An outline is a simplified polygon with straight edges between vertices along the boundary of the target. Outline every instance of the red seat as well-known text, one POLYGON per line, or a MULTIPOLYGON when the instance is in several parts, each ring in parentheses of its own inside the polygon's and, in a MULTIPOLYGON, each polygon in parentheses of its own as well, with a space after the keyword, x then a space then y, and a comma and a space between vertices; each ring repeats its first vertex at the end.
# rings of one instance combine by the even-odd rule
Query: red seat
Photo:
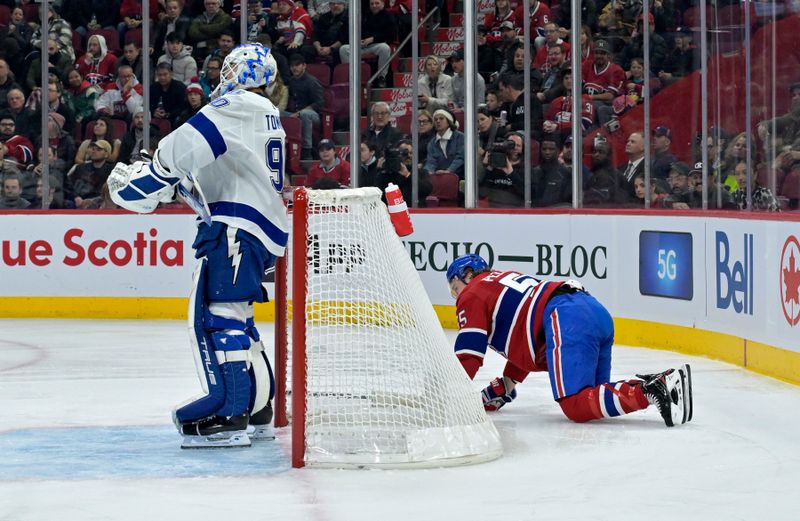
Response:
POLYGON ((324 88, 330 86, 331 82, 331 68, 327 64, 321 63, 309 63, 307 66, 307 72, 311 75, 319 80, 321 84, 324 88))
POLYGON ((450 173, 431 173, 430 177, 432 184, 432 189, 431 196, 438 198, 438 205, 445 207, 455 207, 459 206, 459 178, 456 174, 450 173))
POLYGON ((291 173, 298 175, 304 175, 305 173, 301 166, 300 161, 302 146, 302 124, 299 118, 287 117, 281 117, 281 123, 286 134, 287 147, 287 151, 289 158, 289 169, 291 173))
MULTIPOLYGON (((349 64, 342 63, 337 65, 334 69, 331 84, 345 84, 349 83, 349 64)), ((371 75, 369 64, 361 62, 361 76, 360 80, 362 85, 366 84, 371 75)))
POLYGON ((10 20, 11 10, 8 6, 4 5, 0 5, 0 25, 8 26, 10 20))
POLYGON ((395 125, 398 130, 403 134, 411 134, 412 122, 412 114, 406 114, 395 118, 395 125))
MULTIPOLYGON (((683 22, 682 21, 683 26, 690 28, 701 28, 701 18, 702 14, 699 6, 690 6, 683 14, 682 18, 683 22)), ((706 20, 709 28, 715 27, 716 25, 713 8, 709 5, 705 5, 706 13, 706 20)))
POLYGON ((108 51, 118 56, 122 53, 119 44, 119 37, 118 32, 114 29, 110 29, 100 28, 102 29, 91 30, 87 37, 87 42, 89 37, 96 34, 101 35, 105 38, 108 51))
POLYGON ((36 2, 32 2, 22 6, 25 21, 29 23, 33 23, 40 24, 40 19, 39 12, 42 4, 36 2))
POLYGON ((78 31, 73 31, 72 36, 72 45, 75 52, 76 57, 79 58, 85 54, 85 48, 82 35, 78 31))
MULTIPOLYGON (((118 119, 110 119, 111 125, 111 133, 114 139, 118 139, 122 140, 126 133, 128 129, 127 124, 125 121, 118 119)), ((85 138, 90 138, 94 135, 94 131, 95 121, 92 121, 87 124, 85 138)), ((80 127, 80 124, 75 126, 80 127)))
POLYGON ((129 29, 125 34, 125 44, 133 42, 137 43, 137 47, 141 48, 143 39, 142 34, 143 32, 141 26, 133 29, 129 29))
POLYGON ((172 127, 170 122, 168 119, 160 118, 151 118, 151 124, 156 126, 159 130, 160 136, 162 138, 167 135, 172 131, 172 127))
POLYGON ((791 199, 800 199, 800 172, 795 171, 791 171, 784 179, 778 195, 791 199))

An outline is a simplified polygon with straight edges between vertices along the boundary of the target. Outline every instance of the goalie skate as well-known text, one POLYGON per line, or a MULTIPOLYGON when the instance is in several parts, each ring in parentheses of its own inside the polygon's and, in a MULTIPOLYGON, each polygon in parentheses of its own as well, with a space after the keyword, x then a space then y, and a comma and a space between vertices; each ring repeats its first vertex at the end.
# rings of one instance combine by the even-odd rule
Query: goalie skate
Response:
POLYGON ((266 406, 256 413, 250 416, 250 424, 247 428, 247 434, 250 439, 259 441, 266 440, 275 440, 275 434, 274 429, 271 424, 273 416, 273 410, 270 402, 268 402, 266 406))
POLYGON ((248 414, 230 418, 215 417, 187 424, 181 425, 181 433, 185 436, 180 448, 222 448, 249 447, 251 443, 247 433, 248 414))
POLYGON ((668 427, 686 423, 692 419, 693 410, 691 372, 690 366, 686 364, 677 369, 670 369, 662 373, 650 375, 636 375, 644 380, 642 384, 644 393, 650 403, 656 406, 668 427))

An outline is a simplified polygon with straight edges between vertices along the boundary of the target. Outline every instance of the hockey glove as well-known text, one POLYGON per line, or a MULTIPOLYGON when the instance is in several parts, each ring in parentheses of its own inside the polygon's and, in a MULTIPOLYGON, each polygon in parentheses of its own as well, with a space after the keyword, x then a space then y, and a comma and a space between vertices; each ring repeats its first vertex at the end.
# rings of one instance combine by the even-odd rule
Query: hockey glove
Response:
POLYGON ((510 393, 507 391, 504 379, 501 377, 497 377, 481 392, 485 411, 496 411, 512 401, 516 398, 517 394, 515 389, 512 389, 510 393))
POLYGON ((169 171, 162 167, 156 158, 152 163, 137 161, 130 165, 117 163, 108 178, 107 182, 112 200, 118 205, 128 210, 139 213, 150 213, 157 207, 160 202, 169 202, 175 199, 175 186, 180 179, 172 176, 169 171))

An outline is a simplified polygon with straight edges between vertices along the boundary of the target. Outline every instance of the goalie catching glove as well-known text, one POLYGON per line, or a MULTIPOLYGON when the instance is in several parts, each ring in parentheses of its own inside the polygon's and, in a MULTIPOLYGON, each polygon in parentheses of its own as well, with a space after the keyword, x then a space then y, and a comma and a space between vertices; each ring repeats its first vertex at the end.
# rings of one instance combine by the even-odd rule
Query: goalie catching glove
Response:
POLYGON ((181 178, 175 176, 159 162, 157 152, 151 162, 137 161, 130 165, 117 163, 108 178, 107 182, 112 200, 118 205, 130 211, 138 213, 151 213, 162 202, 171 202, 175 200, 176 186, 181 178))
POLYGON ((517 394, 514 388, 508 393, 504 377, 497 377, 481 393, 485 411, 497 411, 505 405, 511 402, 516 398, 517 394))

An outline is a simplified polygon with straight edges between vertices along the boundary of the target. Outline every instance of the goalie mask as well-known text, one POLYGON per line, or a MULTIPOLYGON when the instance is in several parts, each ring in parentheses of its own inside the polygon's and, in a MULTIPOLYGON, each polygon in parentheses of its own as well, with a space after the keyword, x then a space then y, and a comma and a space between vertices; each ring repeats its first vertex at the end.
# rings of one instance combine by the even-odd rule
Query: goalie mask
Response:
POLYGON ((249 88, 268 87, 277 74, 277 64, 269 49, 257 43, 239 45, 226 57, 221 68, 219 84, 210 97, 214 99, 238 88, 249 89, 249 88))
POLYGON ((449 284, 456 277, 460 280, 464 281, 467 269, 471 269, 474 274, 489 270, 488 264, 481 256, 474 254, 468 254, 459 257, 452 262, 447 271, 446 276, 449 284))

